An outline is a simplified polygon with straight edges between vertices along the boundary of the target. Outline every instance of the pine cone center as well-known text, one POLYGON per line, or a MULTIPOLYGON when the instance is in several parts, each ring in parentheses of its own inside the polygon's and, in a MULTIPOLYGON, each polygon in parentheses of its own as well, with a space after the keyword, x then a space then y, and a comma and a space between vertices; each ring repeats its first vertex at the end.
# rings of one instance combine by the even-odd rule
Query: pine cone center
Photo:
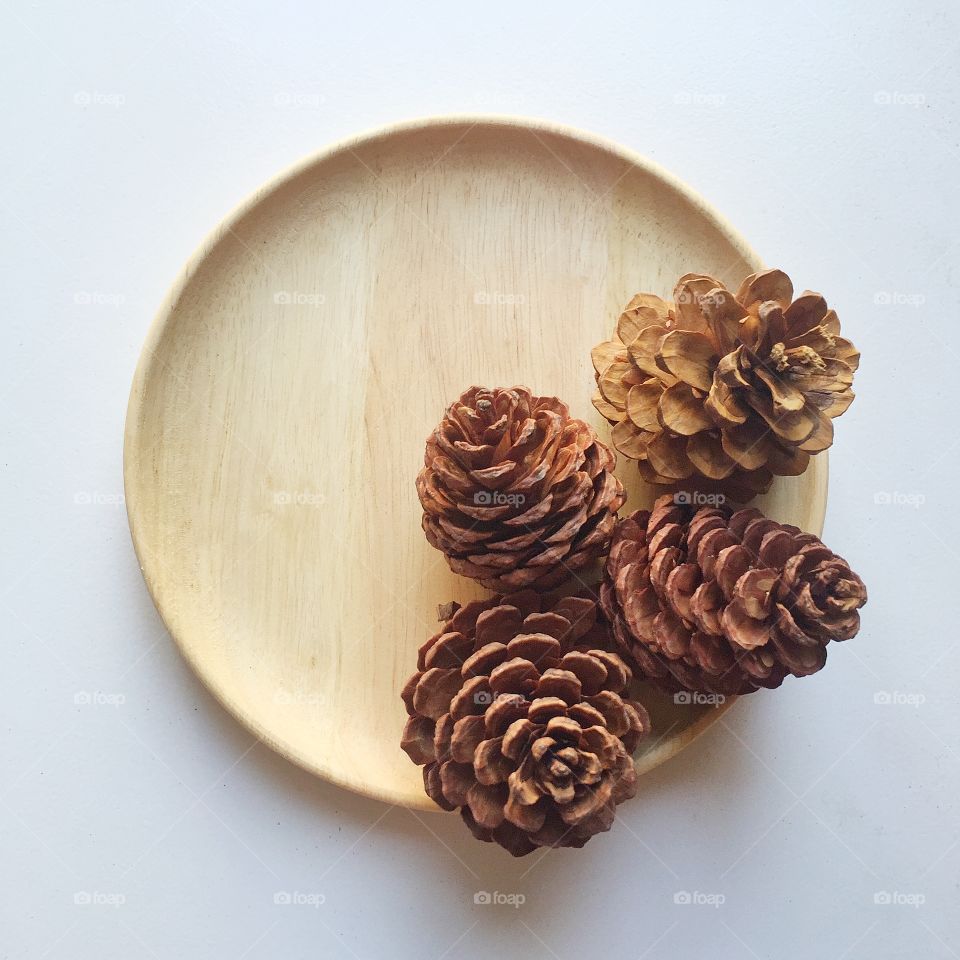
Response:
POLYGON ((541 794, 551 797, 556 803, 564 804, 573 801, 578 783, 593 784, 600 778, 600 764, 595 755, 579 750, 578 736, 553 730, 552 735, 541 735, 531 743, 530 754, 536 766, 534 778, 541 794))

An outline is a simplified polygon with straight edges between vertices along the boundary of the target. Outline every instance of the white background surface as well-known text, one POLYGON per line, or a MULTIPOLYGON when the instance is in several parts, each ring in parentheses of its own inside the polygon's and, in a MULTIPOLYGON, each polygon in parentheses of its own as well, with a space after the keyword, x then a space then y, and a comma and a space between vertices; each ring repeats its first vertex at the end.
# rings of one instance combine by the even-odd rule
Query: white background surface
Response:
POLYGON ((945 4, 797 4, 779 13, 766 4, 395 4, 196 3, 8 3, 0 10, 2 281, 3 308, 0 616, 5 663, 0 671, 0 958, 532 957, 938 958, 958 957, 960 738, 956 695, 957 417, 958 12, 945 4), (768 261, 826 295, 864 355, 853 408, 838 422, 825 539, 861 573, 872 591, 859 638, 834 650, 823 674, 750 697, 679 758, 648 776, 612 830, 584 848, 514 861, 494 846, 477 844, 454 816, 420 817, 342 792, 278 759, 219 708, 180 659, 153 609, 137 569, 122 504, 121 444, 127 392, 145 330, 169 283, 202 236, 239 200, 278 170, 332 140, 387 121, 463 110, 541 115, 610 136, 666 165, 714 203, 768 261), (474 905, 478 890, 525 895, 522 907, 474 905), (677 891, 723 895, 722 906, 674 904, 677 891), (323 904, 274 902, 280 892, 323 904))

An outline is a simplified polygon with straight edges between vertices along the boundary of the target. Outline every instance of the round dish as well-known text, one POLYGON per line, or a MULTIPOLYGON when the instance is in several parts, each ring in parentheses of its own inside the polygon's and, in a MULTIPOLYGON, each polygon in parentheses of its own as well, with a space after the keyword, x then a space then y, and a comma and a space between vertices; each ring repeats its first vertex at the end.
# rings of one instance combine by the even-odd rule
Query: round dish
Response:
MULTIPOLYGON (((672 175, 634 153, 603 139, 546 122, 494 117, 452 117, 399 124, 336 144, 275 178, 231 214, 192 256, 153 323, 135 376, 127 417, 124 457, 126 501, 133 540, 152 599, 185 657, 220 702, 263 741, 298 764, 342 786, 391 803, 434 810, 422 788, 421 773, 398 748, 405 713, 398 692, 415 665, 416 649, 436 628, 436 605, 486 594, 452 573, 423 537, 414 483, 427 435, 448 403, 471 384, 528 386, 537 394, 557 395, 607 439, 609 430, 592 408, 591 346, 609 334, 622 307, 638 289, 668 295, 675 279, 693 269, 733 284, 761 266, 758 257, 725 221, 672 175)), ((635 760, 644 772, 677 753, 728 708, 690 705, 646 692, 657 729, 635 760)), ((801 478, 780 478, 760 504, 771 516, 820 534, 826 502, 827 458, 822 453, 801 478)), ((622 461, 617 471, 631 492, 625 511, 652 502, 633 465, 622 461)))

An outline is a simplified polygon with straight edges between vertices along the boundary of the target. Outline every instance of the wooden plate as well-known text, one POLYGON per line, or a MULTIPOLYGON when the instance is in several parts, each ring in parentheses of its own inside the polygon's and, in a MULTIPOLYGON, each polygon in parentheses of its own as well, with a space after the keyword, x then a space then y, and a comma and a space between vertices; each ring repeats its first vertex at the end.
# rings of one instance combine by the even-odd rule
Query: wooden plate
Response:
MULTIPOLYGON (((155 605, 186 658, 223 705, 268 744, 301 766, 348 788, 387 801, 430 810, 420 774, 398 747, 404 714, 398 691, 415 664, 415 650, 436 628, 436 604, 485 594, 452 573, 423 537, 414 483, 426 437, 448 403, 470 384, 522 385, 567 400, 573 412, 609 433, 592 407, 591 346, 610 333, 620 309, 638 289, 668 295, 679 275, 696 269, 734 284, 761 264, 732 228, 676 178, 634 153, 597 137, 538 121, 464 117, 404 123, 337 144, 274 179, 227 218, 191 258, 153 323, 136 373, 127 416, 124 459, 126 498, 133 541, 155 605)), ((803 477, 779 481, 762 505, 773 516, 819 534, 826 500, 826 457, 821 455, 803 477)), ((649 696, 658 733, 636 758, 642 771, 670 758, 721 712, 649 696)), ((635 508, 651 500, 628 462, 619 467, 635 508)))

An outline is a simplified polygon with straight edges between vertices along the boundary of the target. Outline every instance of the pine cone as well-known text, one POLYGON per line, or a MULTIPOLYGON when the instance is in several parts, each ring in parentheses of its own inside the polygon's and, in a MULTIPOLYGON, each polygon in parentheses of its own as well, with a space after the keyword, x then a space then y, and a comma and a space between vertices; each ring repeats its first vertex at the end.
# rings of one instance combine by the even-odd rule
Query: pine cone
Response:
POLYGON ((866 588, 859 577, 815 536, 766 518, 757 509, 701 508, 677 504, 672 496, 658 498, 652 512, 638 511, 616 528, 601 588, 601 604, 612 624, 618 648, 637 666, 638 673, 669 690, 687 690, 733 695, 779 686, 786 675, 805 676, 819 671, 826 663, 826 643, 853 638, 859 630, 859 610, 867 600, 866 588))
POLYGON ((832 419, 843 413, 854 399, 851 386, 860 355, 849 341, 840 337, 839 319, 820 294, 806 291, 794 300, 792 283, 783 271, 770 270, 745 278, 735 297, 712 277, 687 274, 678 281, 672 304, 645 292, 634 297, 620 317, 614 339, 594 347, 593 356, 599 390, 593 404, 613 426, 612 439, 617 451, 638 463, 645 481, 670 485, 693 476, 720 483, 740 499, 768 490, 774 475, 798 475, 805 470, 810 457, 832 445, 832 419))
POLYGON ((453 616, 419 650, 418 667, 401 692, 409 715, 400 744, 414 762, 422 766, 426 793, 445 810, 458 809, 476 838, 497 843, 518 857, 542 846, 582 846, 592 835, 610 828, 617 804, 634 795, 637 776, 630 756, 651 725, 643 706, 621 697, 632 675, 620 656, 602 648, 611 644, 606 623, 598 622, 596 601, 570 596, 552 602, 529 590, 453 608, 453 616))
POLYGON ((617 459, 586 422, 571 417, 566 405, 555 398, 534 397, 525 387, 491 390, 473 386, 448 408, 443 419, 426 442, 425 465, 417 477, 417 489, 424 512, 422 522, 428 541, 445 554, 452 571, 474 579, 490 589, 500 591, 529 587, 548 589, 605 552, 624 495, 622 486, 612 472, 617 459))

